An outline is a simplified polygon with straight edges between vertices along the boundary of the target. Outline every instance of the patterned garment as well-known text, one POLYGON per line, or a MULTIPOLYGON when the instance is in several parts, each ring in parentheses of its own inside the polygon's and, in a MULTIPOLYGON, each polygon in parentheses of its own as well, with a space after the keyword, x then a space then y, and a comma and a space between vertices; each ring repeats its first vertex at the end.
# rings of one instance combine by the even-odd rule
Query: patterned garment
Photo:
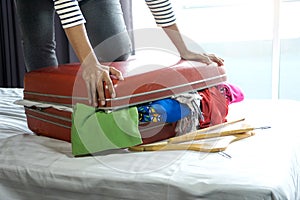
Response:
POLYGON ((171 4, 169 0, 145 0, 154 18, 157 25, 163 27, 169 26, 175 23, 176 18, 171 4))
POLYGON ((141 105, 137 107, 139 115, 139 121, 142 122, 166 122, 170 123, 175 122, 189 115, 190 111, 189 107, 184 104, 182 104, 175 100, 170 98, 166 98, 168 99, 164 99, 151 102, 147 104, 141 105))
POLYGON ((149 105, 146 105, 138 107, 139 119, 139 121, 144 122, 160 122, 165 121, 163 115, 165 114, 163 113, 158 113, 154 108, 149 105))
POLYGON ((86 22, 81 11, 77 0, 53 0, 54 2, 54 7, 61 21, 62 27, 65 28, 73 27, 74 26, 85 23, 86 22))
MULTIPOLYGON (((54 7, 61 21, 61 22, 63 28, 67 28, 82 24, 86 22, 81 11, 77 0, 53 0, 54 2, 54 7)), ((175 24, 176 18, 173 10, 172 5, 169 0, 145 0, 145 1, 153 16, 157 25, 161 27, 166 27, 175 24)))

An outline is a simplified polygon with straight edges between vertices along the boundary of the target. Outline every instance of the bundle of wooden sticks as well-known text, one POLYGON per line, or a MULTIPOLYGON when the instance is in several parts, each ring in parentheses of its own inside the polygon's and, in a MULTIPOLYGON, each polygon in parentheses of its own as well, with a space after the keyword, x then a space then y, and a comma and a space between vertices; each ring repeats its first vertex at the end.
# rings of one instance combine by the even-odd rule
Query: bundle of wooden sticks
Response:
POLYGON ((195 131, 184 135, 173 137, 166 140, 149 144, 135 146, 129 148, 129 150, 136 151, 146 151, 169 150, 191 150, 205 152, 219 152, 223 151, 233 142, 255 135, 254 130, 257 129, 263 129, 270 128, 269 126, 263 127, 254 127, 246 123, 245 122, 245 118, 240 119, 229 122, 227 122, 213 126, 195 131))

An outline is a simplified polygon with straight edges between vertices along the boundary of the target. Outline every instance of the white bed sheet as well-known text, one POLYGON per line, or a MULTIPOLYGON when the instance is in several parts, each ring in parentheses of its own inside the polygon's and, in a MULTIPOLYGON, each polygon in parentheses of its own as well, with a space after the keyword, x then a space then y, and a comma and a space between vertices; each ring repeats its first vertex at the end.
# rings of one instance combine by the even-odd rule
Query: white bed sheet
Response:
POLYGON ((231 200, 239 199, 260 200, 264 199, 281 200, 300 200, 300 158, 299 125, 300 102, 285 100, 278 101, 260 100, 248 100, 230 106, 228 120, 246 117, 247 121, 256 126, 269 125, 273 128, 266 130, 256 130, 256 136, 231 144, 226 151, 232 158, 227 158, 215 153, 204 153, 189 151, 131 152, 126 150, 117 150, 105 152, 92 157, 74 158, 71 153, 71 145, 66 142, 34 135, 27 127, 23 106, 13 105, 14 101, 22 98, 22 89, 8 89, 0 88, 0 199, 10 200, 29 199, 97 199, 163 199, 180 200, 184 199, 231 200))

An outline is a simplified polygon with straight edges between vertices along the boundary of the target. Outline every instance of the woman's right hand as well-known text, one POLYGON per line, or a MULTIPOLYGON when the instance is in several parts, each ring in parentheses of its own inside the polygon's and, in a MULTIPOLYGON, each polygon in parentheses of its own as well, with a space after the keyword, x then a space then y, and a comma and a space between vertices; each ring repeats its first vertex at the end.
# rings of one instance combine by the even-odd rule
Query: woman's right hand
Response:
POLYGON ((102 65, 101 64, 97 62, 96 64, 84 64, 82 72, 82 77, 85 81, 88 93, 89 102, 91 106, 97 107, 98 105, 98 99, 103 107, 105 104, 105 87, 108 89, 112 98, 116 97, 116 93, 110 75, 115 75, 112 77, 116 77, 116 79, 120 80, 124 80, 124 79, 121 72, 115 68, 110 66, 102 65))
POLYGON ((98 106, 98 101, 97 96, 102 106, 106 105, 105 104, 105 90, 104 85, 108 89, 113 99, 116 95, 112 81, 109 75, 115 75, 113 76, 120 80, 124 80, 121 72, 113 67, 102 65, 99 62, 97 57, 94 52, 89 40, 84 24, 79 25, 64 29, 69 40, 78 58, 81 63, 82 77, 86 84, 90 105, 94 106, 98 106))

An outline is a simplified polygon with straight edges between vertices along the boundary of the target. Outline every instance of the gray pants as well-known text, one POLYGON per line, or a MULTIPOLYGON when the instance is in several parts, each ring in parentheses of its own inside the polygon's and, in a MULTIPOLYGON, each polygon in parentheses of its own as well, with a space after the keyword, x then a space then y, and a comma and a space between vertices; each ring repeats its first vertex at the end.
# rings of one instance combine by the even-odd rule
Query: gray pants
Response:
MULTIPOLYGON (((127 32, 119 0, 84 0, 80 2, 80 7, 87 22, 85 24, 90 41, 100 61, 113 61, 126 60, 132 51, 131 42, 127 32)), ((15 0, 22 34, 22 41, 23 49, 27 71, 30 71, 44 67, 51 66, 56 66, 58 63, 55 51, 56 47, 54 29, 54 16, 55 12, 52 0, 15 0)))

